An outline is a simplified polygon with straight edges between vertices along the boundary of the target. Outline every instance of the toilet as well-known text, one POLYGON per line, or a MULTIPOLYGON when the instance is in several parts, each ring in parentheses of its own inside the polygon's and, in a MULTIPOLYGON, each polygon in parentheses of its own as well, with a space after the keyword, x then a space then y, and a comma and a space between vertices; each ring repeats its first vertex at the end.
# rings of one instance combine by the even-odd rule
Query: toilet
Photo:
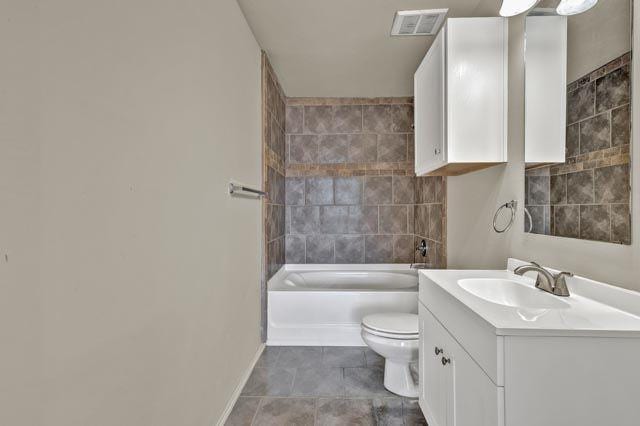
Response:
POLYGON ((388 390, 399 395, 412 398, 418 398, 418 387, 411 376, 410 363, 418 361, 419 336, 418 331, 418 315, 403 313, 380 313, 366 316, 362 319, 361 328, 361 335, 366 344, 374 351, 385 358, 384 386, 388 390))

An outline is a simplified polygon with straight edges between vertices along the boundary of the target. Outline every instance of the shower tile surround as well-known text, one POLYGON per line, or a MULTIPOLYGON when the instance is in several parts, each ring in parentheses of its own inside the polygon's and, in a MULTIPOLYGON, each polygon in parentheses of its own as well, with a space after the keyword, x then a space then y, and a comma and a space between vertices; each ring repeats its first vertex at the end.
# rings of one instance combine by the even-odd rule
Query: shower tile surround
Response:
POLYGON ((284 93, 266 55, 262 53, 263 126, 263 186, 268 194, 263 203, 263 208, 265 244, 265 270, 268 280, 285 262, 284 242, 285 230, 284 226, 285 220, 285 103, 284 93))
POLYGON ((567 104, 567 116, 566 163, 527 169, 525 177, 525 204, 533 219, 533 233, 625 244, 631 244, 630 205, 630 140, 631 130, 630 107, 630 65, 631 53, 627 53, 568 85, 567 104))
POLYGON ((288 98, 286 113, 286 197, 286 263, 402 263, 425 262, 434 267, 444 266, 444 180, 440 177, 414 177, 413 132, 413 98, 288 98), (429 253, 426 259, 415 255, 415 248, 422 238, 428 241, 429 253))
POLYGON ((261 283, 261 330, 262 340, 266 342, 267 294, 266 284, 269 278, 278 271, 285 261, 285 124, 285 97, 282 89, 265 53, 263 51, 262 56, 262 150, 263 154, 262 167, 263 188, 269 194, 263 200, 262 204, 263 230, 263 275, 261 283))
POLYGON ((266 341, 267 295, 267 281, 286 263, 426 263, 431 267, 446 267, 445 248, 445 179, 440 177, 415 177, 413 145, 413 98, 287 98, 264 51, 262 57, 262 104, 263 188, 269 194, 263 201, 263 278, 261 283, 262 337, 266 341), (414 251, 422 239, 426 239, 429 249, 426 259, 414 251))

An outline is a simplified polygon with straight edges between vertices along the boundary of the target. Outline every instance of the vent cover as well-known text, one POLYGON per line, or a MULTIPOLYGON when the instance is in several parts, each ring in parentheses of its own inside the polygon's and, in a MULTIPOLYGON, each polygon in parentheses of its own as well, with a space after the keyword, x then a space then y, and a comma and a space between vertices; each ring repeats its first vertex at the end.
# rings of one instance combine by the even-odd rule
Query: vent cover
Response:
POLYGON ((416 36, 435 35, 441 26, 449 9, 433 9, 431 10, 422 10, 398 11, 395 15, 391 32, 391 36, 416 36))

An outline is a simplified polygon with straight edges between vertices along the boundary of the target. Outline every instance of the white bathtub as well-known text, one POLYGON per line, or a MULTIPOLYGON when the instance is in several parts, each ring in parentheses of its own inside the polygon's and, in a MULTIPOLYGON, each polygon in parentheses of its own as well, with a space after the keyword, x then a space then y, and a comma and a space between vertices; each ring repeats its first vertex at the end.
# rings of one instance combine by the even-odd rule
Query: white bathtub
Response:
POLYGON ((286 265, 268 281, 268 318, 267 345, 330 346, 365 346, 360 336, 360 323, 363 316, 379 312, 400 312, 417 313, 418 306, 417 297, 418 276, 415 270, 410 269, 409 265, 385 264, 373 265, 286 265))

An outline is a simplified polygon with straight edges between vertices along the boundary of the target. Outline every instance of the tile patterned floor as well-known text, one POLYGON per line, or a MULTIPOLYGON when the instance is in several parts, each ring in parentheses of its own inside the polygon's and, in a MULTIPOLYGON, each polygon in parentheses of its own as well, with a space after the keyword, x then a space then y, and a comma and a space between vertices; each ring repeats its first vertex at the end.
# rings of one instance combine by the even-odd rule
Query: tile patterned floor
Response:
POLYGON ((384 359, 369 349, 361 347, 267 347, 260 358, 227 421, 227 426, 308 425, 427 425, 416 400, 400 397, 387 391, 383 385, 384 369, 384 359))

